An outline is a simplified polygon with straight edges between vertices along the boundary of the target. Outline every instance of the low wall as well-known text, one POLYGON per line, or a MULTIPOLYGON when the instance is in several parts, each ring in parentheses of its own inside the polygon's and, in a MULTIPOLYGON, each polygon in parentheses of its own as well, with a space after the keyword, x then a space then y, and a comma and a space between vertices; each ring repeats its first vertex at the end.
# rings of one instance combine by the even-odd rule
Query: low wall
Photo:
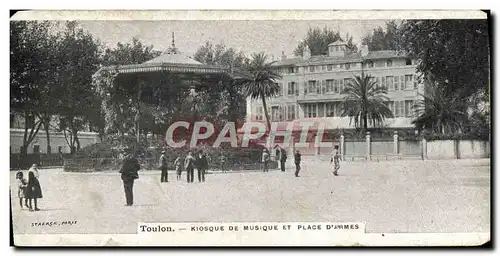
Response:
MULTIPOLYGON (((59 153, 59 148, 61 149, 61 153, 65 154, 70 153, 70 147, 67 142, 63 133, 59 132, 54 132, 52 131, 49 133, 51 149, 52 153, 59 153)), ((34 153, 34 147, 35 145, 39 146, 39 153, 43 154, 47 154, 47 141, 46 134, 45 130, 40 129, 37 134, 33 140, 27 148, 27 153, 30 154, 34 153)), ((10 129, 10 152, 13 154, 20 153, 20 150, 23 144, 24 130, 22 129, 10 129)), ((78 135, 80 143, 80 147, 82 148, 88 145, 96 143, 100 141, 97 133, 89 132, 79 132, 78 135)))
POLYGON ((478 158, 486 158, 490 157, 490 145, 489 141, 471 140, 437 140, 433 141, 427 141, 427 159, 455 159, 478 158))

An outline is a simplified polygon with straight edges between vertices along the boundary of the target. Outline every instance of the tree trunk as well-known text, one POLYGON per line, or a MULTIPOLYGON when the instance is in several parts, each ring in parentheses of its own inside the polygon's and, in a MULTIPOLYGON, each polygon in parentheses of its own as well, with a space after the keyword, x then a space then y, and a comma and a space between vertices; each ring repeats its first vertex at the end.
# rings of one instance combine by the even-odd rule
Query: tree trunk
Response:
POLYGON ((271 123, 269 117, 269 113, 268 113, 266 101, 264 96, 262 95, 261 95, 264 111, 266 119, 266 120, 268 131, 269 133, 271 130, 271 123))
POLYGON ((47 154, 51 154, 50 136, 49 127, 50 129, 50 116, 46 116, 45 118, 44 116, 44 128, 46 133, 47 149, 47 154))
POLYGON ((367 114, 365 111, 363 114, 363 124, 364 132, 366 133, 368 130, 367 123, 368 117, 367 119, 367 114))

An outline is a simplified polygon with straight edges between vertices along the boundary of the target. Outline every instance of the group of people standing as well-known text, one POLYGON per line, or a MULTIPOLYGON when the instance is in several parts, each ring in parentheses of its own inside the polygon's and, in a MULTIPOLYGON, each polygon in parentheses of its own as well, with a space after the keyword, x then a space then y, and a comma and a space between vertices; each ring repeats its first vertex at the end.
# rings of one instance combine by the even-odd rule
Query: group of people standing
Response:
MULTIPOLYGON (((190 183, 194 182, 194 170, 197 169, 198 182, 205 182, 205 174, 209 167, 207 158, 203 151, 201 150, 195 155, 190 151, 182 163, 182 160, 180 156, 176 158, 173 164, 175 168, 176 172, 177 180, 181 180, 182 168, 186 171, 187 178, 187 182, 190 183)), ((161 177, 160 182, 168 182, 168 160, 165 151, 162 151, 160 158, 160 163, 161 177)))
POLYGON ((28 171, 28 179, 26 179, 24 173, 20 171, 16 173, 16 179, 18 183, 18 194, 19 202, 22 209, 23 207, 23 199, 24 201, 24 206, 31 211, 39 211, 38 204, 38 199, 41 199, 43 197, 41 188, 39 180, 39 174, 38 169, 36 164, 33 164, 28 171))
MULTIPOLYGON (((280 168, 282 172, 285 172, 285 166, 287 159, 287 154, 285 150, 281 148, 278 148, 277 155, 279 158, 280 164, 280 168)), ((263 151, 262 158, 263 168, 263 172, 268 172, 269 170, 270 154, 268 149, 264 149, 263 151)), ((299 150, 296 150, 296 151, 294 155, 295 170, 295 174, 294 172, 295 177, 299 177, 299 173, 301 169, 300 165, 301 163, 301 155, 299 150)))
MULTIPOLYGON (((340 160, 341 156, 339 153, 339 145, 334 146, 334 151, 332 156, 330 160, 330 164, 334 164, 333 174, 338 177, 338 171, 340 168, 340 160)), ((287 159, 287 155, 286 150, 282 149, 283 148, 278 148, 276 156, 279 156, 280 166, 281 171, 285 173, 285 166, 287 159)), ((296 150, 294 154, 295 174, 294 172, 295 177, 299 177, 299 173, 301 169, 301 160, 302 156, 299 150, 296 150)), ((263 172, 268 172, 269 170, 270 154, 268 149, 264 149, 262 154, 263 172)))

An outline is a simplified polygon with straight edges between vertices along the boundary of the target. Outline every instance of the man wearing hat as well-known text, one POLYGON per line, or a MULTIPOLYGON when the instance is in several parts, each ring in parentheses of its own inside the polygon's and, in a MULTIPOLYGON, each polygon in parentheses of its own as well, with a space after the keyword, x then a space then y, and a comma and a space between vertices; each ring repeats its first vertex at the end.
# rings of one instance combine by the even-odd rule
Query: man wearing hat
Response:
POLYGON ((167 152, 163 151, 162 150, 159 162, 159 167, 161 171, 161 183, 166 182, 168 182, 168 167, 166 153, 167 152))
POLYGON ((295 173, 295 177, 299 177, 299 173, 301 169, 300 165, 301 161, 301 155, 299 151, 300 150, 296 150, 296 152, 294 156, 295 163, 296 169, 295 173))
POLYGON ((133 190, 134 180, 139 178, 138 172, 140 169, 140 165, 137 159, 130 153, 128 149, 125 149, 125 157, 123 161, 122 166, 120 170, 122 180, 124 185, 124 189, 126 200, 126 206, 133 206, 133 190))

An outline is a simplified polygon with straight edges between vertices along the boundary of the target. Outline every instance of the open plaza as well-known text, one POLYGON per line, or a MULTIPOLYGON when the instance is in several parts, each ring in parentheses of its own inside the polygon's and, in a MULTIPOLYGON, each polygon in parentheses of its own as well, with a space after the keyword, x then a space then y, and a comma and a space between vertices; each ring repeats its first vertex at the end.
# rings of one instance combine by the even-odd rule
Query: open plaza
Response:
POLYGON ((160 183, 160 171, 141 171, 134 187, 134 207, 124 207, 123 185, 118 172, 75 173, 65 172, 61 169, 41 169, 39 178, 44 197, 38 201, 41 211, 31 212, 25 208, 20 209, 16 186, 15 171, 11 171, 11 186, 13 227, 15 234, 40 234, 44 233, 73 234, 101 234, 136 234, 139 222, 169 223, 173 222, 297 222, 365 222, 367 233, 422 232, 428 233, 443 232, 490 232, 490 159, 438 160, 418 160, 341 162, 339 176, 332 176, 332 166, 326 161, 305 158, 299 178, 294 177, 292 168, 287 168, 285 173, 275 170, 265 173, 259 170, 222 173, 209 171, 205 183, 187 183, 184 172, 181 181, 176 181, 174 172, 170 170, 168 183, 160 183))

